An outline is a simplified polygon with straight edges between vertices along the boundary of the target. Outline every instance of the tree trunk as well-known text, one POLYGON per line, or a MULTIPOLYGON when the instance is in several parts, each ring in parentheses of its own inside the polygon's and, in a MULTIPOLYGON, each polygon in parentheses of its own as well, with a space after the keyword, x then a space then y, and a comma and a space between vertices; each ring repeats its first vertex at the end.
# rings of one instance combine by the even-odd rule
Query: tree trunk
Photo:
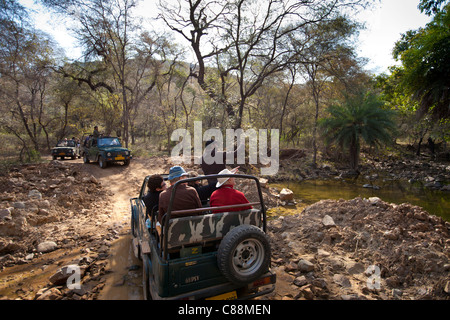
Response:
POLYGON ((352 169, 356 171, 358 170, 359 162, 359 146, 358 142, 355 137, 350 145, 350 164, 352 169))

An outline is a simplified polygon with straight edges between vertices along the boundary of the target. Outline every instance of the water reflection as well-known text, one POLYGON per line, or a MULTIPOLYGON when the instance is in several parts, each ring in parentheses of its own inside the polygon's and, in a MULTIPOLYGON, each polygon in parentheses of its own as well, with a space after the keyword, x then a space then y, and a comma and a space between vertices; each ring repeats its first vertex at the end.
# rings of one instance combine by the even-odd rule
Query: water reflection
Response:
POLYGON ((410 203, 421 207, 430 213, 439 216, 450 222, 450 193, 444 191, 434 190, 426 188, 420 183, 410 183, 406 181, 381 180, 377 181, 370 181, 359 179, 357 180, 318 180, 292 181, 274 185, 271 187, 284 188, 290 188, 294 193, 296 199, 302 201, 296 206, 301 208, 326 199, 338 200, 340 199, 349 200, 359 196, 363 198, 378 197, 386 202, 398 204, 405 203, 410 203))

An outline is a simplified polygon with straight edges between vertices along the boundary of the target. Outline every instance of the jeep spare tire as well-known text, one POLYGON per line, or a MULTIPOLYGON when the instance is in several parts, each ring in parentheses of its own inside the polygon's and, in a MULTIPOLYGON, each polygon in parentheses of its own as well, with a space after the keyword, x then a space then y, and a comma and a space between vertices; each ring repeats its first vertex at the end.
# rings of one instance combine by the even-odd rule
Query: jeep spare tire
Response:
POLYGON ((263 231, 255 226, 249 225, 242 225, 234 228, 225 235, 220 244, 217 255, 218 266, 223 275, 230 281, 236 284, 241 285, 247 284, 256 280, 268 271, 269 267, 271 254, 270 245, 266 235, 263 231))

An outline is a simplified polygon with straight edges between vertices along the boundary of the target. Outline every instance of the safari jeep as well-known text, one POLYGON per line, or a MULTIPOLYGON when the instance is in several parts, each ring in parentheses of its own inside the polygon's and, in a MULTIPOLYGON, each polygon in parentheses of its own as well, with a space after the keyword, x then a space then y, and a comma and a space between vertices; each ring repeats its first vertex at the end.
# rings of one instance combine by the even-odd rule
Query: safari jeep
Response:
POLYGON ((76 157, 80 158, 80 151, 78 146, 76 142, 72 140, 60 140, 55 147, 51 149, 51 152, 53 160, 56 160, 59 156, 62 160, 66 157, 70 157, 73 161, 76 157))
MULTIPOLYGON (((164 217, 161 226, 156 221, 158 215, 156 208, 146 208, 142 198, 146 195, 148 176, 144 180, 139 197, 131 199, 131 230, 133 238, 132 243, 135 255, 143 261, 143 291, 145 299, 162 300, 220 300, 249 299, 270 293, 275 289, 276 276, 270 270, 271 255, 270 246, 266 232, 266 212, 258 179, 252 176, 237 174, 233 175, 220 175, 220 177, 232 176, 237 179, 253 179, 258 192, 259 201, 250 203, 253 209, 232 212, 212 213, 215 208, 207 206, 200 209, 171 211, 177 186, 183 183, 219 176, 214 175, 185 179, 177 182, 172 190, 168 211, 164 217), (171 218, 177 214, 183 214, 183 217, 171 218), (191 213, 199 215, 184 216, 191 213)), ((222 209, 235 209, 249 204, 220 207, 222 209)))
POLYGON ((118 137, 100 137, 98 138, 93 138, 89 139, 83 147, 83 152, 82 152, 84 163, 97 162, 101 168, 106 168, 108 163, 121 162, 125 165, 129 165, 132 156, 130 151, 122 146, 118 137))

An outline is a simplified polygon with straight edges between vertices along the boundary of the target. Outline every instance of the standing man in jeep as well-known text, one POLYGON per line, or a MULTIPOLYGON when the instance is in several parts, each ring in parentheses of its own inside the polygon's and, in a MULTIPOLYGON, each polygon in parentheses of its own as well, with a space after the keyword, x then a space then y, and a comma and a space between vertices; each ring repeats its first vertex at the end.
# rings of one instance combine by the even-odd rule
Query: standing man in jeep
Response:
MULTIPOLYGON (((238 153, 242 151, 245 147, 245 142, 239 145, 236 150, 227 152, 218 150, 218 146, 215 140, 211 139, 205 143, 205 149, 201 161, 201 167, 205 175, 210 175, 217 174, 226 168, 227 153, 233 156, 233 159, 236 159, 238 153), (212 159, 218 159, 218 162, 215 161, 211 163, 212 159)), ((217 183, 217 178, 208 178, 208 183, 214 185, 217 183)))
POLYGON ((98 128, 98 126, 95 126, 94 129, 93 134, 93 138, 97 139, 100 135, 98 128))

